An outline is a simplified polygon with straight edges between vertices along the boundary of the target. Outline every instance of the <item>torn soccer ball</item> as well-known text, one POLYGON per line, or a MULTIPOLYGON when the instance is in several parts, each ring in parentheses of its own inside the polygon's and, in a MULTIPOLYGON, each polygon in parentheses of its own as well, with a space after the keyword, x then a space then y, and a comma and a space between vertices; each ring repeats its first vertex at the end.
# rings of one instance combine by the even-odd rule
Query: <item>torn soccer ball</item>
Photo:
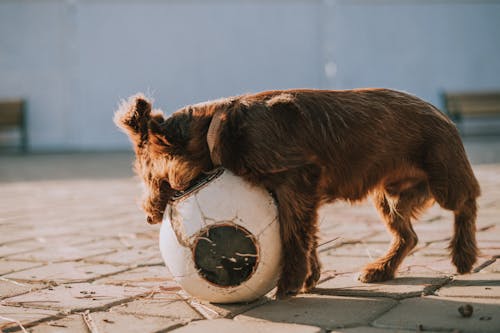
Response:
POLYGON ((266 294, 275 286, 280 273, 281 247, 276 203, 271 195, 265 189, 254 186, 224 169, 219 169, 183 193, 175 197, 167 206, 160 234, 160 247, 163 258, 171 273, 185 291, 198 298, 212 302, 221 303, 246 302, 256 299, 266 294))

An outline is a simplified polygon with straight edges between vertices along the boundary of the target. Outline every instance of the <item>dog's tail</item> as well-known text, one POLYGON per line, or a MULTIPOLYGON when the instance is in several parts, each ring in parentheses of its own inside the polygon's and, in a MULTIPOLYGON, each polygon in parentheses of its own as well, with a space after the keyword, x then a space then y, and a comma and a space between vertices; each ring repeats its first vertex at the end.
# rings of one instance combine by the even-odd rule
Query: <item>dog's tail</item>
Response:
POLYGON ((475 235, 476 231, 477 198, 480 194, 480 186, 473 172, 458 132, 451 122, 443 125, 443 133, 435 133, 431 139, 432 145, 429 149, 425 161, 425 168, 429 178, 430 189, 437 203, 442 207, 454 212, 454 233, 449 246, 453 263, 461 274, 470 272, 477 259, 478 251, 475 235))

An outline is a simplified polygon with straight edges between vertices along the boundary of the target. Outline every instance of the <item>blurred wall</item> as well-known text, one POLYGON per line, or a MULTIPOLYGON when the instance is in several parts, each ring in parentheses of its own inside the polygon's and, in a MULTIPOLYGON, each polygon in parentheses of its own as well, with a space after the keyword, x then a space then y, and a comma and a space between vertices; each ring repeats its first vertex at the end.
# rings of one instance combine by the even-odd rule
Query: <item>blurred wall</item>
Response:
POLYGON ((154 98, 156 106, 169 113, 184 105, 219 97, 263 90, 302 87, 339 89, 368 86, 383 86, 409 91, 440 106, 439 93, 445 89, 500 89, 500 1, 405 0, 126 0, 1 0, 0 5, 0 97, 22 96, 28 100, 30 144, 33 150, 71 149, 82 150, 120 149, 129 147, 126 137, 117 131, 110 119, 119 100, 141 90, 154 98))

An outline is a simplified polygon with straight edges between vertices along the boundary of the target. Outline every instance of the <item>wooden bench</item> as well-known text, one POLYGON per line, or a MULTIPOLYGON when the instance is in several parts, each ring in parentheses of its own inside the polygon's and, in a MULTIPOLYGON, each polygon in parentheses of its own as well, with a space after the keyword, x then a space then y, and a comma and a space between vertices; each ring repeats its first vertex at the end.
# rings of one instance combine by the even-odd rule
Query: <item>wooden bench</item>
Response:
POLYGON ((454 120, 459 126, 462 125, 464 118, 475 118, 500 116, 500 91, 487 91, 481 92, 446 92, 443 94, 445 106, 448 114, 452 120, 454 120))
POLYGON ((19 132, 20 142, 18 146, 22 150, 20 151, 26 152, 28 147, 27 137, 26 116, 25 118, 24 101, 21 99, 14 99, 12 100, 0 100, 0 131, 4 132, 16 130, 19 132))

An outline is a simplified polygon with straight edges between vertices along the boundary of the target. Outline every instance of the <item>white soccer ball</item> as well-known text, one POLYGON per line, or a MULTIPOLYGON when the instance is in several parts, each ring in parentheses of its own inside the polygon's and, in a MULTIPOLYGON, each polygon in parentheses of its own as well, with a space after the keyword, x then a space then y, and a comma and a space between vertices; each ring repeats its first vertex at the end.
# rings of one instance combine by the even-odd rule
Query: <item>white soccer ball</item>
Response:
POLYGON ((254 186, 224 169, 218 169, 211 176, 176 198, 167 206, 160 232, 160 248, 164 261, 172 274, 185 291, 198 298, 217 303, 249 302, 263 296, 275 287, 281 268, 281 245, 277 209, 274 199, 265 189, 254 186))

